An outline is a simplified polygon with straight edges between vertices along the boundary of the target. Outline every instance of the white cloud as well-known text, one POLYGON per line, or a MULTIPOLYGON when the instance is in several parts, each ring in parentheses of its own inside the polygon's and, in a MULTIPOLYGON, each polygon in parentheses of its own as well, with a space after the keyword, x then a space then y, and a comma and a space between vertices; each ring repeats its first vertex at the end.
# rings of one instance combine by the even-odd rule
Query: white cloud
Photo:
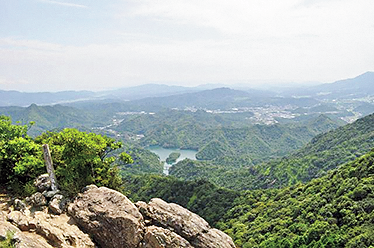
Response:
POLYGON ((110 88, 152 82, 172 82, 176 84, 195 84, 239 80, 318 81, 330 82, 342 78, 353 77, 368 70, 374 70, 374 50, 372 44, 374 37, 372 25, 374 21, 372 0, 316 1, 312 4, 303 0, 257 0, 249 1, 239 0, 231 1, 215 0, 172 0, 128 0, 125 11, 118 7, 123 19, 109 26, 113 29, 108 37, 100 30, 87 28, 87 33, 96 33, 101 42, 94 41, 90 44, 80 45, 66 45, 22 37, 14 38, 7 37, 0 39, 0 76, 16 82, 25 78, 35 84, 33 90, 92 89, 110 88), (205 36, 200 34, 212 30, 219 35, 205 36))
POLYGON ((211 28, 221 31, 224 34, 235 34, 240 36, 255 37, 269 36, 273 37, 295 35, 302 33, 312 34, 316 35, 328 32, 341 32, 345 27, 351 28, 354 24, 349 25, 352 20, 360 19, 363 14, 373 20, 368 10, 373 9, 373 2, 370 0, 359 0, 355 1, 345 0, 338 1, 302 0, 254 0, 250 1, 246 0, 237 0, 233 1, 221 0, 161 0, 157 1, 151 0, 135 0, 132 9, 127 8, 125 15, 131 15, 160 20, 167 22, 211 28))
POLYGON ((0 38, 0 47, 2 46, 6 46, 10 47, 14 49, 21 49, 26 48, 39 50, 60 51, 63 47, 62 45, 51 43, 41 41, 37 40, 32 40, 18 39, 15 37, 7 37, 5 38, 0 38))
POLYGON ((57 5, 69 7, 82 8, 87 8, 87 6, 85 5, 78 4, 66 2, 62 2, 51 0, 40 0, 38 1, 43 2, 45 3, 57 5))
POLYGON ((0 77, 0 82, 1 90, 13 90, 17 89, 21 90, 31 84, 30 82, 24 79, 16 80, 11 80, 6 78, 0 77))

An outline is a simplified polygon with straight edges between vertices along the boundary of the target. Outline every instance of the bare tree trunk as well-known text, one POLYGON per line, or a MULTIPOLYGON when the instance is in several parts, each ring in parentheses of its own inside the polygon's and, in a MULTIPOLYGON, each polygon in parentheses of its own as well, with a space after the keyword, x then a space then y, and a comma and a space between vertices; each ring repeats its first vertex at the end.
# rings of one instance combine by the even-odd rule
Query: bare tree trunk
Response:
POLYGON ((44 144, 43 147, 43 152, 46 165, 47 169, 51 182, 51 187, 52 191, 56 191, 58 187, 57 180, 55 174, 54 169, 50 152, 48 144, 44 144))

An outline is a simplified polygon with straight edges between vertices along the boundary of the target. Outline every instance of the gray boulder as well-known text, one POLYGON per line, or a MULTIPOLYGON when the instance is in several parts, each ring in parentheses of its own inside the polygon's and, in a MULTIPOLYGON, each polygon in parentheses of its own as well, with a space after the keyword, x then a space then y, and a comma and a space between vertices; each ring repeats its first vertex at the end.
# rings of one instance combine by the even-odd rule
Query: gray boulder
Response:
POLYGON ((42 192, 50 190, 52 184, 50 178, 48 174, 42 174, 35 180, 34 185, 40 193, 41 192, 42 192))
POLYGON ((95 246, 89 236, 81 231, 70 218, 65 214, 57 216, 48 214, 42 211, 36 211, 31 215, 27 215, 19 211, 11 211, 8 215, 8 220, 22 231, 20 235, 23 237, 29 233, 34 233, 34 240, 43 239, 43 238, 55 247, 59 247, 66 248, 70 247, 85 248, 94 248, 95 246))
POLYGON ((57 194, 51 199, 51 201, 49 203, 49 210, 53 213, 59 215, 63 213, 65 206, 67 202, 63 195, 57 194))
POLYGON ((6 239, 8 234, 11 233, 12 240, 14 241, 15 245, 16 248, 53 248, 47 241, 38 235, 34 234, 35 233, 22 232, 17 228, 8 222, 4 221, 0 221, 0 239, 4 240, 5 239, 6 239))
POLYGON ((43 194, 39 192, 36 193, 25 199, 31 205, 35 207, 46 206, 47 204, 47 200, 43 194))
POLYGON ((143 244, 142 244, 141 248, 162 248, 160 247, 167 248, 193 248, 193 246, 186 240, 177 234, 172 232, 169 230, 159 227, 154 226, 150 226, 146 228, 146 232, 144 238, 143 244))
POLYGON ((161 199, 154 198, 147 204, 143 202, 138 202, 137 205, 140 211, 145 217, 149 219, 148 221, 154 225, 160 226, 176 233, 188 241, 193 247, 200 248, 236 248, 231 238, 226 234, 216 229, 211 228, 209 225, 204 219, 188 210, 174 203, 167 203, 161 199))
POLYGON ((143 217, 133 203, 125 196, 117 191, 102 187, 91 186, 86 188, 84 192, 78 195, 78 196, 73 203, 69 205, 68 212, 82 229, 91 234, 96 242, 102 247, 111 248, 137 248, 143 239, 144 231, 144 226, 143 217))
POLYGON ((13 204, 15 209, 15 210, 22 211, 26 210, 27 207, 25 203, 22 201, 18 199, 15 199, 13 204))

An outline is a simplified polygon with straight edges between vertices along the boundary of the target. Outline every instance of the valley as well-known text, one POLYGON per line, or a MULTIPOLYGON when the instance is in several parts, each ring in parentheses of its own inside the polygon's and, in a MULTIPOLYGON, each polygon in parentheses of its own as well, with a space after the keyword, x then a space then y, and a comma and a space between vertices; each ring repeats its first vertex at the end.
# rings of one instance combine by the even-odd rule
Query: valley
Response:
POLYGON ((21 93, 14 94, 22 99, 18 106, 0 106, 1 123, 0 130, 0 162, 6 166, 0 170, 10 188, 16 180, 26 184, 16 189, 21 192, 32 192, 31 177, 39 173, 43 167, 40 158, 41 152, 37 149, 40 144, 49 142, 56 162, 58 177, 71 195, 77 193, 84 184, 95 183, 112 186, 126 195, 133 201, 147 201, 157 197, 169 202, 174 202, 198 214, 208 221, 210 225, 226 232, 234 241, 237 247, 371 247, 374 243, 373 237, 374 191, 373 167, 374 121, 374 93, 369 86, 374 85, 374 73, 366 73, 356 78, 344 80, 329 84, 300 89, 289 89, 277 92, 248 89, 221 88, 205 89, 180 87, 154 86, 155 92, 141 93, 145 89, 141 87, 111 93, 109 97, 103 93, 83 92, 87 100, 81 101, 81 92, 58 94, 43 94, 42 102, 23 107, 24 102, 35 99, 35 93, 28 99, 21 93), (65 104, 47 104, 52 95, 65 104), (25 168, 32 168, 29 174, 25 168), (20 175, 14 176, 12 170, 20 175))

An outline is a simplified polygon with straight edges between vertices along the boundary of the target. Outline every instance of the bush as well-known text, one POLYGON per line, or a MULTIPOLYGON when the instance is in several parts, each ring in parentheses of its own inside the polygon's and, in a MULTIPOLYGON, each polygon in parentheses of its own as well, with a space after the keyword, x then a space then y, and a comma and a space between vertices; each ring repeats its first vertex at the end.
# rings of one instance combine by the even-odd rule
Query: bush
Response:
MULTIPOLYGON (((48 132, 36 138, 36 142, 40 144, 49 144, 49 145, 59 187, 70 194, 76 194, 85 186, 91 184, 95 184, 99 186, 105 186, 115 189, 119 189, 122 183, 117 166, 113 164, 117 159, 110 155, 113 151, 122 146, 122 144, 110 138, 92 133, 81 132, 75 129, 65 129, 59 133, 53 132, 48 132)), ((132 162, 131 158, 126 154, 122 153, 119 157, 126 163, 132 162)))

